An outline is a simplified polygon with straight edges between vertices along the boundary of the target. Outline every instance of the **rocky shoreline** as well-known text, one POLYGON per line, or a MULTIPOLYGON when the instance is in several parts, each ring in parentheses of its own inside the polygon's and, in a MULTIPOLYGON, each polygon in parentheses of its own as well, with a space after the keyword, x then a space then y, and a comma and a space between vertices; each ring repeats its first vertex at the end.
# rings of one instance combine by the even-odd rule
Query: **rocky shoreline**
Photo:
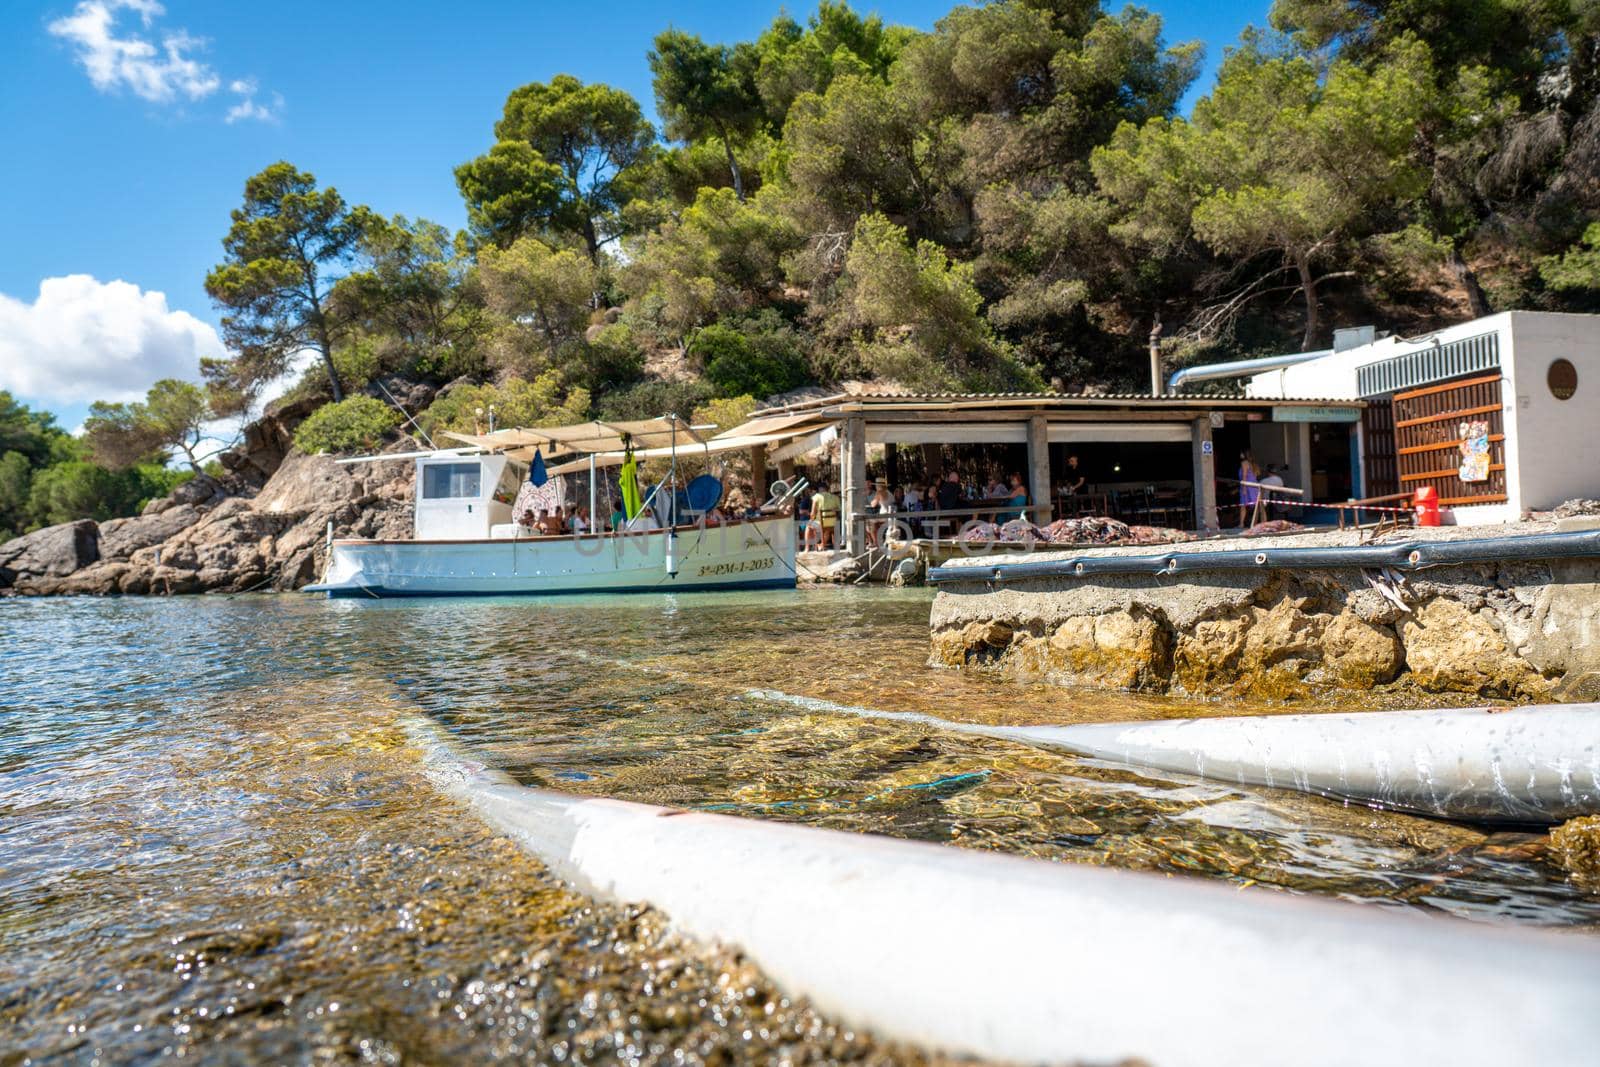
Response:
MULTIPOLYGON (((341 537, 410 537, 412 474, 407 464, 338 465, 331 456, 303 454, 292 445, 292 428, 306 415, 302 404, 274 409, 245 429, 242 446, 222 455, 223 477, 200 475, 146 506, 141 515, 98 522, 86 519, 41 529, 0 545, 0 595, 156 595, 296 589, 315 580, 324 563, 329 522, 341 537)), ((412 438, 402 436, 385 450, 400 452, 420 447, 412 438)))
POLYGON ((1040 579, 993 589, 977 582, 941 586, 931 616, 931 658, 942 666, 989 669, 1066 684, 1215 698, 1302 700, 1322 694, 1392 690, 1518 701, 1593 700, 1600 696, 1600 646, 1590 639, 1600 621, 1600 560, 1531 560, 1508 564, 1439 567, 1413 575, 1402 585, 1372 581, 1360 570, 1193 573, 1180 580, 1156 576, 1102 576, 1080 579, 1040 579))

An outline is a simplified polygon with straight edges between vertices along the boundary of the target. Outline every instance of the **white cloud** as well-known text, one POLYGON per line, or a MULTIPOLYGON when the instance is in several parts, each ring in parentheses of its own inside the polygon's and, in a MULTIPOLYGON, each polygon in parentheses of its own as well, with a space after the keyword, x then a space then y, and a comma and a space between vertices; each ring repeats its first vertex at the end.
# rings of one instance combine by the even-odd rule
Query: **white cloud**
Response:
POLYGON ((254 79, 236 79, 230 83, 229 90, 242 98, 225 114, 225 123, 232 124, 241 121, 252 120, 277 123, 285 101, 280 93, 273 93, 271 104, 260 104, 254 99, 259 87, 254 79))
POLYGON ((168 308, 166 295, 122 281, 101 282, 89 275, 76 274, 42 280, 37 298, 30 304, 0 293, 0 388, 28 398, 70 403, 97 400, 117 401, 138 398, 158 379, 172 377, 196 380, 200 357, 225 355, 224 347, 214 328, 188 313, 168 308))
MULTIPOLYGON (((151 103, 170 104, 183 100, 198 101, 211 97, 222 87, 224 79, 215 68, 192 53, 203 50, 206 42, 182 29, 156 31, 154 23, 166 10, 155 0, 80 0, 71 14, 49 23, 48 32, 72 45, 94 88, 109 93, 127 91, 151 103), (143 33, 134 28, 120 29, 116 23, 124 10, 138 15, 143 33)), ((243 98, 224 115, 229 124, 244 119, 275 121, 283 100, 275 93, 271 105, 257 103, 255 79, 233 79, 228 88, 243 98)))
POLYGON ((161 35, 160 45, 134 33, 118 37, 115 24, 120 10, 127 9, 138 13, 146 31, 151 30, 153 20, 165 11, 155 0, 82 0, 70 15, 50 23, 48 32, 71 43, 93 86, 105 92, 126 89, 151 102, 168 103, 180 96, 196 101, 210 95, 218 89, 222 81, 213 68, 187 54, 204 43, 181 29, 161 35))

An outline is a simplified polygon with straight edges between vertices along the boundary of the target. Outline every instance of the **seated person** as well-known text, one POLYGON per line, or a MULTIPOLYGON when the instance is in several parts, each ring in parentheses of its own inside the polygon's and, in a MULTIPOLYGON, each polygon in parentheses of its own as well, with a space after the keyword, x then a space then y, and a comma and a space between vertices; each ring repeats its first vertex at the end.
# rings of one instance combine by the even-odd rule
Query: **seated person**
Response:
POLYGON ((535 514, 534 509, 526 509, 518 519, 519 533, 525 535, 531 534, 537 530, 539 516, 535 514))
POLYGON ((576 506, 571 508, 568 526, 573 534, 582 535, 591 532, 589 511, 587 506, 576 506))
POLYGON ((625 525, 626 529, 634 531, 659 530, 661 526, 654 513, 653 508, 649 505, 645 505, 633 519, 627 521, 625 525))
POLYGON ((609 519, 609 530, 616 531, 623 529, 626 522, 626 517, 622 503, 616 503, 613 506, 609 519))
POLYGON ((540 532, 545 536, 559 536, 566 532, 561 516, 557 513, 551 512, 541 512, 542 517, 539 523, 540 532))

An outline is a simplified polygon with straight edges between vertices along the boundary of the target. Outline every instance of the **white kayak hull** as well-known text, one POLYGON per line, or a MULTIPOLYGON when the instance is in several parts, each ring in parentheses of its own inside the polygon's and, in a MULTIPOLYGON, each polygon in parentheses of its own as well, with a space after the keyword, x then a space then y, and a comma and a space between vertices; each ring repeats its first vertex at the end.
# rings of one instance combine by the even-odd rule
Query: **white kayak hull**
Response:
POLYGON ((940 729, 1016 741, 1125 765, 1176 772, 1231 784, 1283 788, 1412 813, 1485 823, 1546 824, 1600 812, 1600 703, 1485 709, 1413 710, 1338 714, 1268 715, 1053 726, 1004 726, 946 720, 917 713, 884 711, 767 691, 754 691, 747 695, 822 711, 921 723, 940 729))
POLYGON ((1600 1040, 1600 953, 1593 938, 1461 921, 1208 881, 1021 858, 986 851, 525 789, 503 774, 457 756, 432 723, 413 721, 410 732, 435 780, 564 877, 605 900, 648 903, 666 912, 677 930, 705 941, 737 946, 784 987, 844 1021, 919 1046, 1016 1063, 1140 1061, 1170 1067, 1220 1067, 1256 1063, 1325 1067, 1445 1063, 1457 1067, 1593 1063, 1600 1040))
POLYGON ((334 540, 323 580, 304 589, 337 597, 391 597, 662 592, 794 587, 795 524, 791 518, 779 517, 722 526, 682 527, 674 531, 640 531, 584 537, 549 537, 447 541, 383 540, 334 540))

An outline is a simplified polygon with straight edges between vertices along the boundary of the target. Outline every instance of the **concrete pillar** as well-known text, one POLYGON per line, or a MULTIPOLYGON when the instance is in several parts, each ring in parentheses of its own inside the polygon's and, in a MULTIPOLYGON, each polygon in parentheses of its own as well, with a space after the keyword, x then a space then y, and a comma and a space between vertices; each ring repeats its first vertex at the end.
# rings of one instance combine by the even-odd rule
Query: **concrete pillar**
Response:
POLYGON ((763 503, 767 497, 767 451, 765 445, 754 445, 749 449, 751 473, 750 479, 752 503, 757 504, 763 503))
POLYGON ((1287 462, 1290 467, 1289 475, 1285 479, 1286 484, 1302 489, 1305 493, 1304 500, 1312 501, 1313 464, 1311 452, 1311 424, 1302 422, 1291 424, 1288 439, 1289 445, 1287 462))
POLYGON ((860 415, 847 417, 841 425, 842 511, 840 531, 845 536, 845 547, 854 555, 865 551, 865 522, 859 516, 863 513, 866 502, 865 486, 866 474, 866 436, 864 420, 860 415))
POLYGON ((1197 530, 1214 531, 1218 529, 1215 456, 1210 416, 1206 415, 1192 420, 1192 462, 1194 490, 1195 525, 1197 530))
POLYGON ((891 493, 898 493, 902 483, 899 461, 898 447, 893 442, 887 442, 885 446, 885 480, 891 493))
POLYGON ((931 482, 939 480, 942 476, 942 446, 935 443, 925 443, 921 446, 924 469, 924 480, 931 482))
POLYGON ((1037 524, 1043 526, 1051 521, 1051 477, 1048 435, 1048 423, 1044 414, 1030 416, 1027 433, 1028 453, 1028 489, 1030 505, 1041 506, 1046 510, 1034 510, 1029 513, 1028 518, 1037 524))

